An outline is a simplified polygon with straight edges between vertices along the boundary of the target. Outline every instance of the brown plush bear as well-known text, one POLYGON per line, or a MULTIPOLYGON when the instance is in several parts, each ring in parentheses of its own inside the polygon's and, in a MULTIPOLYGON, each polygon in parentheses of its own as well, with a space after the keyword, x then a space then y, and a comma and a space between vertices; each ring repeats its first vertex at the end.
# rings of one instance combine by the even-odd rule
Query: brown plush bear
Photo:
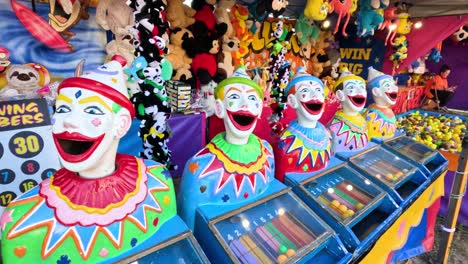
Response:
POLYGON ((169 52, 165 59, 170 61, 174 71, 176 75, 171 79, 176 80, 184 81, 192 77, 190 70, 190 65, 192 62, 192 58, 188 57, 185 50, 182 46, 184 42, 190 39, 193 39, 193 35, 188 29, 182 28, 177 28, 172 31, 170 38, 170 43, 168 46, 169 52))
POLYGON ((332 33, 328 31, 324 32, 321 32, 319 36, 316 40, 314 45, 310 60, 312 64, 312 75, 319 77, 323 71, 324 68, 330 66, 331 63, 325 50, 329 47, 331 38, 333 37, 332 33))
POLYGON ((183 3, 183 0, 171 0, 167 2, 167 10, 166 17, 169 23, 171 29, 180 28, 185 28, 193 24, 196 20, 192 17, 195 15, 196 11, 183 3))

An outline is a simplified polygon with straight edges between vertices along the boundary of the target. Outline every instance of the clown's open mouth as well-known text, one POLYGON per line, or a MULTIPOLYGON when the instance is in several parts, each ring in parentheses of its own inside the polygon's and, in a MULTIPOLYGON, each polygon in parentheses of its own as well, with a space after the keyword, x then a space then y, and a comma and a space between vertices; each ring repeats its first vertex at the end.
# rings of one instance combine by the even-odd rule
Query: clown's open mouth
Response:
POLYGON ((365 105, 366 99, 367 98, 361 95, 357 95, 355 96, 348 96, 348 97, 354 106, 355 105, 357 107, 361 107, 365 105))
POLYGON ((243 131, 248 130, 255 124, 256 116, 249 112, 243 111, 232 112, 228 111, 229 118, 230 118, 234 126, 238 129, 243 131))
POLYGON ((390 93, 386 93, 387 97, 391 99, 393 101, 395 101, 397 98, 398 93, 396 92, 392 92, 390 93))
POLYGON ((70 162, 80 162, 90 157, 97 147, 101 142, 104 137, 104 134, 96 138, 90 138, 85 136, 78 133, 72 133, 65 132, 57 134, 53 134, 54 142, 58 151, 60 155, 65 161, 70 162))
POLYGON ((313 115, 317 115, 321 113, 324 105, 323 102, 321 102, 317 100, 311 100, 307 102, 302 102, 303 107, 304 106, 308 113, 312 114, 313 115))

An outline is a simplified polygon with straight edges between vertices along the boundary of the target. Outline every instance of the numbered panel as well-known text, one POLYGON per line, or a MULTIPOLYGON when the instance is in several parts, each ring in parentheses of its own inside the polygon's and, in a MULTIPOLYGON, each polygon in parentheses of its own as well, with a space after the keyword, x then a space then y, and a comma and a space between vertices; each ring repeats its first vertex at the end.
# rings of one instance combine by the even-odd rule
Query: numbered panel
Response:
POLYGON ((51 132, 51 124, 47 107, 47 102, 43 99, 24 99, 26 100, 6 101, 0 102, 0 215, 9 203, 17 197, 39 184, 43 180, 50 177, 60 166, 57 152, 54 145, 51 132))
POLYGON ((288 260, 292 261, 301 257, 305 252, 309 252, 332 233, 310 210, 306 208, 294 197, 291 194, 287 193, 278 197, 255 206, 247 210, 234 214, 230 214, 220 218, 219 222, 214 223, 214 229, 222 239, 222 243, 233 261, 244 263, 271 263, 282 262, 288 260))

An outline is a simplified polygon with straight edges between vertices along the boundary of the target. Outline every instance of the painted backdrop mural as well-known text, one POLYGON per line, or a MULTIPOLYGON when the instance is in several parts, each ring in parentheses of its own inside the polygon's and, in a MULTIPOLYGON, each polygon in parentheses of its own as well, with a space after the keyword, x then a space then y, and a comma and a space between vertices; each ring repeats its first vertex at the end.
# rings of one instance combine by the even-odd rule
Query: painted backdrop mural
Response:
MULTIPOLYGON (((70 41, 76 51, 67 53, 54 50, 47 47, 32 36, 20 22, 15 14, 12 10, 9 0, 0 0, 0 45, 8 49, 11 55, 10 59, 12 64, 23 64, 33 62, 43 64, 49 71, 53 77, 60 78, 69 77, 73 75, 75 67, 81 59, 86 59, 85 70, 96 68, 103 63, 105 56, 106 32, 95 22, 95 8, 89 8, 89 19, 78 22, 71 30, 77 34, 70 41)), ((49 4, 36 2, 36 13, 47 21, 47 15, 50 11, 49 4)), ((18 0, 19 3, 31 8, 31 1, 26 1, 18 0)))

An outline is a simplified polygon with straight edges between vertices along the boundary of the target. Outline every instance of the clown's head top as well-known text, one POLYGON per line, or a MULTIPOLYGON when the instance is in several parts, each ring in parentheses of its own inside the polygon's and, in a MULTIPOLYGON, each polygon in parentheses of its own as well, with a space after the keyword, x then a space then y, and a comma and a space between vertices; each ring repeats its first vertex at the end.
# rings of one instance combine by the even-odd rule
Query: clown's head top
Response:
POLYGON ((368 68, 368 78, 367 87, 368 91, 372 94, 373 99, 376 105, 383 107, 389 107, 393 106, 396 102, 398 93, 398 87, 395 83, 391 75, 387 75, 375 69, 372 66, 368 68))
POLYGON ((133 106, 129 99, 124 74, 122 68, 126 61, 119 56, 115 56, 113 60, 82 76, 65 79, 58 87, 58 94, 56 102, 56 111, 54 115, 53 134, 54 141, 62 164, 66 169, 79 173, 83 178, 97 178, 106 176, 115 171, 115 158, 119 140, 128 130, 135 113, 133 106))
POLYGON ((342 109, 345 114, 350 115, 355 115, 360 113, 364 107, 366 102, 367 97, 366 86, 365 80, 359 76, 352 74, 349 70, 345 68, 340 76, 336 82, 334 86, 334 90, 337 98, 341 103, 342 109))
POLYGON ((219 83, 215 90, 215 96, 216 100, 215 107, 215 114, 220 118, 224 120, 226 131, 226 141, 230 143, 239 145, 247 143, 249 137, 256 125, 257 120, 261 116, 263 105, 263 94, 262 90, 258 84, 252 80, 246 72, 244 67, 240 66, 231 76, 219 83))
POLYGON ((316 122, 320 119, 324 111, 325 102, 324 85, 320 79, 307 73, 303 67, 299 67, 295 76, 291 80, 285 90, 285 91, 288 96, 288 104, 296 110, 298 122, 303 126, 313 128, 316 126, 316 122))

